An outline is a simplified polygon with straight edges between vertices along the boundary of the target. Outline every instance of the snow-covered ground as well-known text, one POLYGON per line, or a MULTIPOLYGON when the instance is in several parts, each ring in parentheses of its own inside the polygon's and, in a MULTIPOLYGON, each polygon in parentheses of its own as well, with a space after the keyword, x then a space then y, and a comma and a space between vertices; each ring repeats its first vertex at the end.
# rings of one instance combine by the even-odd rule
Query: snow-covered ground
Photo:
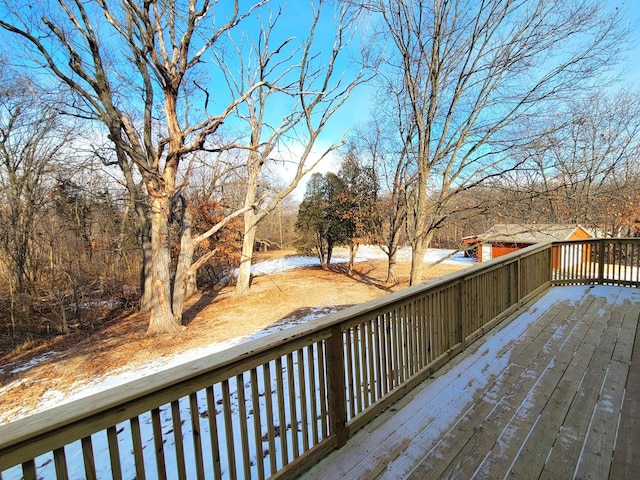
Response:
MULTIPOLYGON (((329 308, 312 309, 306 317, 294 319, 283 319, 266 329, 255 332, 251 335, 232 339, 185 351, 171 356, 163 357, 139 366, 134 370, 127 368, 116 369, 103 376, 94 378, 90 381, 82 381, 70 389, 71 393, 64 394, 54 389, 46 390, 35 409, 27 409, 11 413, 11 417, 0 413, 0 425, 20 417, 28 415, 104 390, 127 383, 132 380, 218 352, 247 341, 262 337, 288 327, 306 322, 331 313, 329 308)), ((286 258, 257 263, 253 267, 253 275, 266 275, 303 267, 320 265, 317 257, 303 256, 291 256, 286 258)), ((476 260, 464 257, 463 253, 442 249, 428 249, 424 256, 425 264, 440 262, 470 265, 476 260)), ((356 262, 377 259, 386 259, 386 254, 377 246, 361 246, 357 251, 356 262)), ((28 363, 15 368, 7 373, 18 373, 34 367, 39 363, 58 354, 55 352, 47 352, 28 363)), ((348 262, 348 250, 344 248, 335 248, 332 263, 348 262)), ((398 251, 398 262, 410 260, 410 248, 403 248, 398 251)), ((0 388, 0 395, 19 384, 22 380, 17 380, 0 388)), ((0 374, 4 370, 0 368, 0 374)))
MULTIPOLYGON (((168 368, 180 365, 204 356, 221 351, 244 342, 264 336, 290 326, 306 322, 332 312, 330 308, 311 309, 308 315, 302 318, 290 319, 283 319, 270 327, 250 335, 186 351, 138 366, 133 370, 126 368, 115 370, 104 376, 76 384, 65 394, 52 389, 46 391, 36 408, 25 411, 13 411, 10 416, 0 416, 0 424, 7 423, 13 419, 40 411, 90 395, 168 368)), ((287 258, 259 263, 253 266, 254 274, 261 275, 283 271, 306 266, 319 265, 318 259, 314 257, 293 256, 287 258)), ((425 255, 425 263, 435 263, 440 261, 469 264, 472 260, 450 250, 429 249, 425 255)), ((70 475, 74 478, 83 476, 82 453, 77 445, 69 447, 67 458, 71 470, 70 475)), ((386 258, 384 252, 376 247, 360 247, 355 261, 386 258)), ((40 362, 55 356, 57 352, 48 352, 26 364, 11 370, 10 374, 25 371, 35 366, 40 362)), ((39 475, 47 479, 52 472, 53 465, 47 455, 37 461, 39 475)), ((150 419, 141 415, 144 441, 153 442, 153 435, 150 429, 150 419)), ((94 440, 94 452, 106 451, 106 436, 96 433, 94 440)), ((347 262, 348 251, 337 248, 332 263, 347 262)), ((190 418, 189 401, 180 401, 181 419, 190 418)), ((124 438, 121 451, 130 451, 131 447, 126 442, 128 424, 124 424, 118 428, 126 433, 120 437, 124 438)), ((3 479, 22 477, 18 468, 3 473, 3 479)), ((164 423, 170 424, 170 406, 160 408, 164 423)), ((406 249, 399 252, 399 261, 407 261, 411 252, 406 249)), ((6 389, 17 386, 13 383, 0 388, 0 397, 6 389)), ((124 476, 135 476, 135 471, 127 470, 124 476)), ((237 403, 237 391, 231 394, 237 403)), ((105 475, 109 468, 105 462, 105 475)), ((294 368, 299 368, 297 359, 294 368)), ((168 465, 173 463, 167 458, 168 465)))
MULTIPOLYGON (((8 415, 0 413, 0 425, 24 416, 48 409, 55 405, 72 401, 128 382, 132 380, 218 352, 247 341, 262 337, 293 325, 301 324, 332 312, 325 307, 310 310, 310 314, 302 318, 290 319, 283 319, 266 329, 258 331, 251 335, 232 339, 189 350, 170 356, 156 359, 133 370, 126 368, 116 369, 103 376, 97 377, 89 381, 82 381, 69 389, 70 393, 63 393, 54 389, 48 389, 42 396, 37 407, 12 412, 8 415)), ((257 263, 252 267, 253 275, 265 275, 319 264, 318 258, 309 256, 292 256, 284 258, 257 263)), ((462 253, 443 249, 429 249, 425 254, 424 259, 427 264, 439 262, 472 264, 475 259, 465 258, 462 253)), ((386 259, 386 254, 377 246, 361 246, 357 251, 356 262, 377 259, 386 259)), ((57 355, 57 352, 47 352, 25 364, 10 370, 11 374, 22 372, 34 367, 39 363, 57 355)), ((332 263, 348 262, 348 250, 341 248, 335 248, 332 263)), ((403 248, 398 251, 398 262, 408 261, 410 257, 410 248, 403 248)), ((0 388, 0 395, 19 384, 24 380, 17 380, 0 388)), ((0 375, 5 370, 0 367, 0 375)))
MULTIPOLYGON (((294 256, 285 258, 262 262, 253 265, 252 271, 255 275, 264 274, 275 273, 302 267, 315 266, 319 266, 319 261, 317 257, 313 256, 294 256)), ((466 258, 462 252, 456 252, 455 250, 439 249, 434 248, 426 251, 424 257, 425 264, 431 264, 440 262, 456 264, 463 263, 469 265, 477 261, 472 258, 466 258)), ((384 260, 388 257, 380 247, 364 245, 358 248, 355 262, 378 259, 384 260)), ((347 262, 349 254, 347 248, 336 248, 333 253, 331 262, 334 264, 347 262)), ((411 257, 411 251, 409 247, 404 247, 398 250, 397 257, 397 262, 408 262, 411 257)))

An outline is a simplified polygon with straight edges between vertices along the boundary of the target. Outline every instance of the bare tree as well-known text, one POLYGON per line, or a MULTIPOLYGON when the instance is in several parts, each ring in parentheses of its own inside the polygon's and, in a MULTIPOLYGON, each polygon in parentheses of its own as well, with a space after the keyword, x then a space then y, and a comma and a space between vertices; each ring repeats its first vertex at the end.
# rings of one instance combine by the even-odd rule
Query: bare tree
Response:
POLYGON ((482 2, 379 0, 365 3, 380 19, 380 32, 390 40, 383 51, 385 61, 383 69, 387 91, 395 93, 399 111, 398 133, 405 142, 412 161, 411 184, 407 190, 409 214, 408 231, 412 248, 411 284, 422 281, 423 255, 438 227, 447 220, 447 204, 459 193, 485 180, 517 167, 521 157, 512 154, 536 139, 539 134, 522 128, 528 118, 547 115, 554 102, 590 84, 603 67, 610 64, 624 44, 625 32, 619 29, 620 13, 605 15, 598 2, 530 1, 491 0, 482 2))
POLYGON ((387 283, 397 283, 398 279, 396 271, 398 249, 402 238, 407 215, 405 192, 406 185, 407 153, 402 142, 394 132, 393 117, 378 109, 374 111, 374 120, 357 127, 351 135, 350 143, 359 158, 363 159, 373 167, 378 181, 380 190, 377 202, 377 216, 381 222, 376 232, 376 240, 388 257, 387 283))
POLYGON ((552 176, 549 190, 556 193, 555 216, 561 221, 586 225, 597 224, 613 225, 612 219, 622 207, 623 202, 619 194, 623 192, 630 175, 637 169, 631 167, 631 163, 637 163, 640 152, 640 110, 637 95, 621 92, 614 96, 599 92, 587 97, 570 101, 564 118, 568 120, 549 140, 548 154, 551 158, 546 162, 541 161, 537 164, 546 163, 547 167, 541 175, 552 176))
POLYGON ((274 247, 282 250, 294 247, 295 237, 295 228, 298 206, 298 200, 291 196, 279 204, 275 212, 273 212, 268 216, 259 224, 256 236, 256 244, 263 248, 269 248, 274 247))
MULTIPOLYGON (((616 93, 597 92, 558 103, 555 115, 545 120, 548 133, 521 153, 527 157, 522 169, 516 172, 510 172, 492 186, 506 204, 501 213, 512 222, 568 223, 602 227, 614 234, 620 233, 618 220, 627 204, 635 195, 640 144, 640 112, 637 92, 621 91, 616 93)), ((531 127, 540 130, 541 126, 531 127)))
MULTIPOLYGON (((102 123, 114 145, 117 163, 127 179, 127 187, 135 184, 133 175, 139 175, 144 185, 144 205, 140 212, 148 223, 150 235, 144 249, 143 270, 146 276, 145 291, 150 292, 150 333, 173 332, 181 329, 182 305, 189 278, 206 258, 192 264, 193 249, 221 228, 231 219, 255 209, 258 205, 250 204, 231 212, 224 220, 206 232, 192 238, 189 217, 183 215, 178 242, 181 246, 176 269, 172 271, 170 223, 172 212, 188 212, 183 203, 185 182, 179 176, 181 164, 197 152, 227 150, 230 145, 220 145, 216 134, 225 120, 256 91, 268 85, 268 79, 258 78, 233 96, 218 94, 219 66, 213 59, 231 51, 227 34, 237 28, 267 2, 262 0, 241 10, 240 0, 221 2, 209 0, 169 1, 62 0, 54 4, 6 5, 6 14, 0 22, 0 26, 24 41, 26 51, 33 54, 25 66, 43 69, 73 92, 74 97, 66 107, 67 113, 102 123)), ((142 205, 138 198, 131 198, 136 205, 142 205)), ((275 60, 280 52, 274 51, 271 57, 275 60)))
POLYGON ((73 125, 65 125, 58 113, 40 102, 35 92, 24 78, 13 77, 4 64, 0 80, 2 84, 0 91, 0 203, 0 247, 3 259, 8 265, 10 289, 20 294, 32 292, 37 266, 34 256, 36 226, 39 216, 47 203, 47 192, 51 185, 46 182, 52 178, 51 172, 62 164, 69 149, 64 150, 72 140, 73 125))
MULTIPOLYGON (((337 68, 337 63, 352 40, 357 12, 347 4, 339 2, 334 12, 321 0, 311 3, 308 36, 300 41, 292 37, 273 41, 284 27, 283 10, 271 12, 264 21, 259 21, 259 35, 248 47, 242 43, 236 43, 237 57, 243 59, 238 74, 226 64, 224 57, 219 59, 233 96, 239 97, 252 85, 257 85, 236 107, 237 116, 245 122, 249 136, 246 141, 240 140, 238 146, 246 151, 246 185, 243 245, 235 292, 242 296, 249 293, 251 268, 257 225, 268 215, 276 210, 280 202, 295 189, 303 177, 308 173, 325 157, 345 142, 339 140, 318 152, 313 152, 317 139, 332 116, 346 101, 354 89, 365 80, 364 71, 352 61, 353 73, 345 73, 337 68), (294 173, 279 190, 271 195, 259 186, 263 171, 275 162, 287 162, 287 168, 294 173), (332 44, 326 42, 328 17, 333 17, 332 44), (290 155, 286 148, 297 146, 303 150, 293 159, 283 158, 290 155), (266 197, 259 210, 248 208, 258 202, 261 195, 266 197), (270 110, 277 112, 277 116, 270 114, 270 110)), ((298 17, 295 21, 302 22, 306 20, 298 17)))

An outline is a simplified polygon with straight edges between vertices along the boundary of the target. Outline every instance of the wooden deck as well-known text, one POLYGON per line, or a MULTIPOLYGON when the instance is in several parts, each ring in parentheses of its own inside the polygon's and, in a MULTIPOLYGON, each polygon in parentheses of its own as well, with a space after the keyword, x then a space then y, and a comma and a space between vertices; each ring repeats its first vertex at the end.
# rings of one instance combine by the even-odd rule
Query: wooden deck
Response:
POLYGON ((347 478, 421 479, 434 478, 537 478, 550 479, 583 478, 607 479, 640 478, 640 331, 637 327, 640 310, 640 288, 571 286, 554 288, 481 339, 471 348, 360 431, 343 447, 306 472, 304 479, 347 478))

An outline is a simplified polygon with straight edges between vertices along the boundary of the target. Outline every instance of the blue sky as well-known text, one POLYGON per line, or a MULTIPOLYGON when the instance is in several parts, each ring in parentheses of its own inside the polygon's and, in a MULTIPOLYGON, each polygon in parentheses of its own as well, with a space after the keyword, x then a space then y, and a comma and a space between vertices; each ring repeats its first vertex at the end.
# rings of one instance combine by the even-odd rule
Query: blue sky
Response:
MULTIPOLYGON (((606 0, 607 7, 611 9, 618 7, 625 13, 624 17, 628 23, 631 31, 630 39, 632 43, 624 61, 620 64, 619 69, 623 73, 619 84, 612 85, 613 90, 619 87, 636 88, 640 89, 640 0, 606 0)), ((349 127, 353 128, 358 121, 367 119, 369 115, 370 87, 364 86, 355 93, 347 105, 336 117, 331 129, 332 134, 338 134, 349 127)))
MULTIPOLYGON (((626 14, 632 33, 633 49, 628 52, 625 64, 619 68, 625 71, 624 84, 628 86, 640 85, 640 0, 605 0, 606 7, 613 9, 617 7, 622 9, 626 14)), ((338 112, 334 120, 329 124, 324 136, 325 139, 332 138, 337 141, 345 130, 352 128, 360 121, 367 119, 369 115, 370 91, 369 87, 364 86, 354 92, 351 99, 342 111, 338 112)), ((269 5, 275 10, 280 6, 284 6, 285 18, 277 32, 284 38, 288 36, 294 36, 301 40, 308 35, 308 22, 309 0, 290 0, 286 1, 272 0, 269 5)), ((326 31, 325 45, 329 48, 332 34, 331 28, 321 28, 318 32, 322 35, 326 31)), ((0 2, 0 16, 6 15, 4 5, 0 2)), ((348 68, 350 62, 345 61, 342 68, 348 68)), ((243 22, 250 28, 252 20, 243 22)), ((329 23, 331 19, 330 13, 325 19, 329 23)), ((325 7, 330 11, 330 4, 325 7)), ((219 5, 227 5, 223 2, 219 5)), ((2 33, 4 39, 6 34, 2 33)), ((9 0, 9 4, 14 2, 9 0)))
MULTIPOLYGON (((624 18, 631 30, 629 50, 625 54, 625 58, 618 67, 622 73, 618 83, 611 84, 612 92, 622 88, 637 88, 640 92, 640 0, 605 0, 606 7, 610 9, 620 8, 624 14, 624 18)), ((354 129, 359 122, 365 121, 369 118, 372 88, 368 86, 362 86, 353 94, 351 98, 341 111, 337 113, 325 132, 324 139, 337 141, 344 131, 354 129)), ((321 170, 338 170, 338 159, 334 157, 325 163, 321 170)), ((302 36, 305 32, 299 32, 302 36)))
MULTIPOLYGON (((340 141, 345 131, 354 129, 357 124, 368 119, 370 114, 371 94, 371 87, 362 86, 353 93, 351 98, 347 103, 334 117, 327 126, 315 149, 318 153, 331 143, 340 141)), ((628 52, 626 62, 619 68, 625 73, 620 86, 633 87, 640 86, 640 0, 606 0, 606 6, 611 9, 618 7, 622 9, 632 31, 633 49, 628 52)), ((278 33, 284 38, 289 35, 302 39, 308 35, 308 23, 302 19, 305 11, 309 10, 309 2, 305 0, 291 0, 284 2, 274 0, 271 4, 275 10, 278 5, 285 5, 286 19, 278 33)), ((337 169, 337 161, 335 157, 331 160, 325 163, 323 170, 332 169, 337 169)), ((320 33, 325 32, 327 42, 325 47, 330 48, 331 28, 320 29, 320 33)), ((348 71, 350 63, 347 58, 342 64, 342 68, 348 71)), ((3 7, 0 3, 0 17, 3 13, 3 7)), ((616 89, 615 84, 611 88, 616 89)))
POLYGON ((640 1, 636 0, 609 0, 605 3, 611 8, 619 7, 626 13, 625 17, 628 20, 631 31, 631 40, 633 43, 625 61, 621 67, 625 70, 625 75, 623 81, 627 86, 640 87, 640 1))

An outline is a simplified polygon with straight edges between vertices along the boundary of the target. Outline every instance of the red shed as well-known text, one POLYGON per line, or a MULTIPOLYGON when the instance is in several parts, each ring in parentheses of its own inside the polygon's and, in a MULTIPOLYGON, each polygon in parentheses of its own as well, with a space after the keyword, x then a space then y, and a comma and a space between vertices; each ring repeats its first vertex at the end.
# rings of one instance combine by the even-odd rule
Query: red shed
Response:
MULTIPOLYGON (((477 249, 478 261, 486 261, 541 242, 557 240, 572 240, 593 238, 592 234, 580 225, 546 224, 497 224, 485 233, 477 237, 477 249)), ((558 259, 554 259, 554 265, 558 263, 558 259)), ((589 252, 583 252, 586 256, 589 252)))

